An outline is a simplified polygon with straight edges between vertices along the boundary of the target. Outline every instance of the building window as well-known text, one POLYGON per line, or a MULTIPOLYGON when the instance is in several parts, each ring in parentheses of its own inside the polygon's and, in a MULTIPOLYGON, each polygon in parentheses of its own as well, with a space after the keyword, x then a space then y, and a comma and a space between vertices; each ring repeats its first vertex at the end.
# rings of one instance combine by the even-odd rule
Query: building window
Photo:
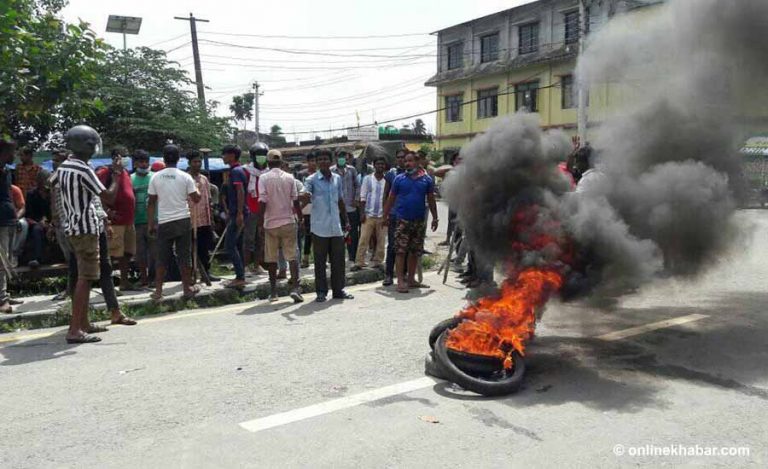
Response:
POLYGON ((537 112, 537 97, 539 86, 539 81, 533 81, 531 82, 523 83, 516 85, 515 92, 516 110, 525 109, 530 112, 537 112))
POLYGON ((580 34, 580 16, 578 11, 574 11, 565 14, 565 44, 569 44, 578 43, 580 34))
POLYGON ((576 107, 577 101, 577 91, 574 82, 573 75, 568 75, 561 78, 561 88, 562 98, 561 103, 562 109, 571 109, 576 107))
POLYGON ((480 37, 481 53, 481 63, 491 62, 498 60, 499 54, 499 36, 498 32, 493 34, 487 35, 480 37))
POLYGON ((498 88, 494 88, 490 89, 477 91, 477 117, 478 119, 494 117, 498 115, 498 88))
POLYGON ((450 96, 445 96, 445 122, 457 122, 462 120, 462 109, 463 95, 454 95, 450 96))
MULTIPOLYGON (((578 107, 578 88, 574 79, 573 75, 569 75, 561 77, 561 85, 562 99, 561 103, 562 109, 572 109, 578 107)), ((589 91, 585 89, 586 97, 586 105, 589 106, 589 91)))
POLYGON ((447 46, 447 59, 448 57, 447 66, 448 70, 457 69, 463 67, 463 43, 458 43, 447 46))
POLYGON ((519 54, 525 54, 532 53, 538 51, 539 39, 539 23, 530 23, 519 27, 519 54))

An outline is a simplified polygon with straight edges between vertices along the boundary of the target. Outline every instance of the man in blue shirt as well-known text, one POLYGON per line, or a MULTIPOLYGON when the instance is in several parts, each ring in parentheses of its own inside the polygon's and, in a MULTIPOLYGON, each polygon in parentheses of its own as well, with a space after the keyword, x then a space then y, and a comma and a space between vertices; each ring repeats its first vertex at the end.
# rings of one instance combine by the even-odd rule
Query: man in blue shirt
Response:
MULTIPOLYGON (((397 225, 396 218, 396 214, 392 211, 388 223, 388 236, 386 252, 386 258, 385 279, 382 286, 391 286, 393 281, 395 262, 395 232, 397 225)), ((405 155, 406 151, 401 149, 395 153, 396 165, 385 174, 385 179, 384 198, 388 198, 395 177, 405 172, 405 155)))
POLYGON ((248 175, 239 163, 241 149, 236 145, 226 145, 222 150, 222 156, 225 163, 230 166, 229 176, 226 195, 228 223, 225 235, 226 239, 226 248, 234 267, 236 277, 225 286, 229 288, 241 288, 245 286, 245 269, 242 254, 241 256, 242 236, 245 219, 249 213, 245 200, 245 192, 248 186, 248 175))
POLYGON ((312 203, 312 209, 310 217, 314 257, 314 265, 317 302, 326 302, 328 290, 326 271, 326 259, 330 257, 331 269, 331 285, 334 299, 353 299, 353 296, 344 291, 345 283, 345 247, 341 222, 345 224, 345 229, 349 230, 349 221, 344 201, 341 177, 330 170, 332 154, 327 150, 320 150, 316 159, 318 171, 305 179, 305 186, 304 203, 312 203))
POLYGON ((422 169, 418 168, 416 153, 408 152, 405 157, 405 173, 395 177, 384 211, 384 219, 389 223, 389 215, 393 207, 397 218, 397 224, 395 236, 396 266, 398 282, 397 289, 399 293, 407 293, 410 288, 427 288, 415 280, 417 263, 424 249, 425 229, 425 197, 427 201, 432 217, 432 230, 436 231, 438 227, 438 219, 436 203, 434 197, 434 180, 422 169), (408 278, 406 284, 405 268, 407 260, 408 278))

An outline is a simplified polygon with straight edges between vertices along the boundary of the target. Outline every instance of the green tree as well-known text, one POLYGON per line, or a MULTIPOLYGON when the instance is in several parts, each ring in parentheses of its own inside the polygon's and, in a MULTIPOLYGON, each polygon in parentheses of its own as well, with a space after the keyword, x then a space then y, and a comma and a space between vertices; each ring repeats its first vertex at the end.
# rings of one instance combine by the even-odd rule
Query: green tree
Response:
POLYGON ((427 134, 425 124, 423 120, 419 118, 420 119, 416 119, 413 125, 413 134, 418 135, 422 136, 427 134))
POLYGON ((40 145, 54 132, 63 130, 69 122, 78 120, 88 115, 101 104, 96 99, 83 99, 82 90, 90 88, 99 80, 97 68, 108 47, 88 27, 87 23, 67 24, 55 15, 67 4, 62 0, 3 0, 0 4, 0 93, 0 106, 3 110, 3 116, 0 120, 0 134, 12 137, 33 145, 40 145))
POLYGON ((270 135, 274 137, 277 137, 282 135, 282 127, 276 124, 271 127, 270 131, 270 135))
POLYGON ((253 118, 253 112, 255 96, 254 93, 245 93, 245 94, 232 97, 232 103, 229 108, 233 115, 235 122, 243 121, 243 130, 245 130, 246 122, 253 118))
POLYGON ((186 148, 212 147, 216 148, 229 138, 231 130, 227 118, 214 117, 212 111, 215 103, 209 102, 204 110, 200 108, 196 96, 192 91, 193 85, 186 72, 168 60, 164 52, 147 48, 124 50, 110 49, 98 70, 99 82, 87 90, 84 99, 96 101, 99 105, 87 121, 101 133, 105 146, 124 145, 130 149, 142 148, 152 151, 159 151, 168 139, 186 148))

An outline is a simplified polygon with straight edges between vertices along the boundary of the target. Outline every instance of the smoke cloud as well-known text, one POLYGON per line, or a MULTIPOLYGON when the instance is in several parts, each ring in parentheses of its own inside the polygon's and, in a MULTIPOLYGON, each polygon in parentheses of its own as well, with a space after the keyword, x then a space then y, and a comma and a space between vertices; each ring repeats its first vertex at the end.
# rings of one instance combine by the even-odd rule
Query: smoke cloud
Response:
MULTIPOLYGON (((523 235, 509 231, 513 216, 521 207, 536 203, 545 219, 558 219, 555 237, 567 236, 575 245, 578 268, 568 275, 565 288, 613 293, 638 286, 662 272, 680 275, 696 275, 717 260, 739 235, 732 217, 739 197, 744 194, 738 149, 755 121, 768 110, 768 89, 764 83, 768 73, 768 40, 768 3, 764 0, 740 0, 732 3, 713 0, 674 0, 641 12, 617 17, 590 36, 586 52, 579 61, 576 76, 593 90, 592 103, 597 103, 609 82, 611 91, 611 109, 590 132, 596 166, 603 176, 586 190, 573 194, 556 166, 570 151, 568 139, 561 133, 540 131, 538 116, 521 114, 501 119, 462 150, 464 165, 446 180, 446 195, 477 255, 489 261, 510 260, 519 262, 511 245, 523 235)), ((540 262, 544 253, 523 256, 526 262, 540 262)))

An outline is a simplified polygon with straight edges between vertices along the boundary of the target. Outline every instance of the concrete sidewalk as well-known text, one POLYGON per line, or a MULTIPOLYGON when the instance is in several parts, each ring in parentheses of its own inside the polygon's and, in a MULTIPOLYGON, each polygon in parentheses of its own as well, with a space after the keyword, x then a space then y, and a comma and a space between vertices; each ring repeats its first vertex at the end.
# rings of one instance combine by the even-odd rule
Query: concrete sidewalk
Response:
MULTIPOLYGON (((268 275, 246 278, 249 283, 243 290, 226 289, 224 285, 232 276, 226 277, 220 282, 213 283, 210 287, 200 283, 201 291, 195 298, 186 301, 182 299, 182 288, 180 282, 166 282, 164 288, 164 299, 159 302, 153 302, 150 298, 151 291, 124 292, 118 299, 121 306, 126 309, 126 314, 133 314, 137 311, 131 307, 150 306, 159 314, 197 307, 210 307, 268 298, 269 292, 268 275)), ((23 329, 32 329, 62 325, 69 319, 71 300, 52 302, 53 294, 23 297, 24 303, 14 307, 14 314, 0 314, 0 333, 23 329)), ((447 212, 443 204, 438 204, 441 226, 437 232, 428 231, 425 249, 436 254, 441 262, 446 254, 445 249, 438 250, 437 244, 446 238, 447 212)), ((352 264, 348 262, 346 272, 347 285, 352 285, 382 281, 385 276, 382 270, 368 268, 355 272, 349 271, 352 264)), ((314 293, 314 270, 311 266, 300 273, 302 293, 314 293)), ((105 303, 100 289, 94 287, 91 291, 90 304, 94 310, 104 312, 105 303)), ((278 292, 281 297, 289 294, 288 280, 283 280, 278 282, 278 292)), ((146 309, 141 315, 147 315, 146 309)))

